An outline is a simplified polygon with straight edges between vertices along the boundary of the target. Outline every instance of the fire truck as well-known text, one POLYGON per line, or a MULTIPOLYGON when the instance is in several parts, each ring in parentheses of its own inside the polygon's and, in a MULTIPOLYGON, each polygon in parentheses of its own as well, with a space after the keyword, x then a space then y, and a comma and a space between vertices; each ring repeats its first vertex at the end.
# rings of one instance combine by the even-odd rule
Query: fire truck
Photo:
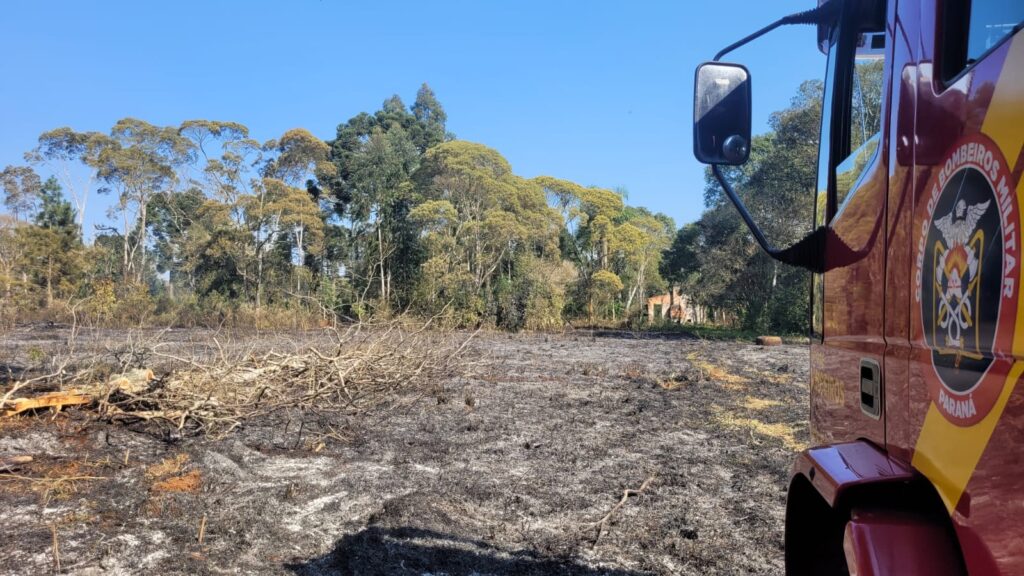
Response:
POLYGON ((811 270, 810 424, 813 447, 796 457, 788 490, 785 533, 785 562, 787 574, 1001 575, 1024 574, 1024 383, 1024 303, 1020 212, 1024 187, 1024 0, 829 0, 808 11, 783 18, 723 49, 695 72, 694 154, 709 166, 761 247, 777 260, 811 270), (779 27, 794 24, 814 25, 826 65, 813 227, 799 243, 782 248, 770 244, 722 169, 747 162, 751 139, 751 75, 743 65, 722 60, 728 53, 779 27))

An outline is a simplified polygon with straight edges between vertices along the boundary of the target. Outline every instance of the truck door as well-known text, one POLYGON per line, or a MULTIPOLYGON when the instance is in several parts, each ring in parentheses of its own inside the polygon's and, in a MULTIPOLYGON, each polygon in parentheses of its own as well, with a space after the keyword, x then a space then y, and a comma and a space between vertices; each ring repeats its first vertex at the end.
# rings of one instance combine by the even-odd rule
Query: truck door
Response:
POLYGON ((881 131, 888 118, 889 61, 885 25, 885 4, 879 1, 872 15, 854 14, 857 3, 845 3, 849 7, 828 42, 829 53, 823 112, 815 225, 827 224, 831 230, 826 246, 826 272, 813 278, 812 389, 811 423, 814 444, 825 444, 862 438, 885 446, 885 413, 883 396, 885 272, 885 225, 888 182, 887 140, 881 131))
POLYGON ((1024 2, 1007 0, 920 0, 919 56, 917 68, 913 206, 910 317, 911 356, 905 443, 913 453, 912 465, 930 480, 953 520, 969 572, 989 574, 1024 574, 1020 491, 1024 462, 1019 453, 1024 440, 1024 408, 1020 383, 1024 368, 1024 304, 1021 300, 1021 175, 1024 165, 1024 2))

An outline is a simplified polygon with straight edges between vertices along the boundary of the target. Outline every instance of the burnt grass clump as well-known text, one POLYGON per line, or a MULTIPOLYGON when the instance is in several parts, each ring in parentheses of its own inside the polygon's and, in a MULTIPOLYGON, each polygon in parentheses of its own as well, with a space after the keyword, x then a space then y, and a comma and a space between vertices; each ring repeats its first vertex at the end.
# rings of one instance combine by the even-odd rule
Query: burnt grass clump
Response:
MULTIPOLYGON (((463 350, 458 370, 415 390, 387 389, 388 398, 357 411, 319 409, 315 404, 259 412, 224 434, 183 434, 151 422, 103 419, 86 406, 0 419, 0 456, 31 455, 34 460, 13 470, 0 470, 0 573, 135 574, 490 574, 637 575, 660 574, 782 574, 782 523, 789 466, 794 455, 807 441, 807 348, 799 345, 759 347, 749 343, 641 337, 628 333, 571 332, 564 334, 477 334, 463 350)), ((28 332, 8 334, 1 345, 10 365, 29 365, 33 355, 50 354, 64 341, 28 332)), ((235 336, 227 346, 299 351, 322 337, 314 334, 235 336)), ((181 358, 209 334, 164 334, 165 350, 181 358)), ((103 354, 125 335, 110 331, 78 345, 77 354, 103 354)))

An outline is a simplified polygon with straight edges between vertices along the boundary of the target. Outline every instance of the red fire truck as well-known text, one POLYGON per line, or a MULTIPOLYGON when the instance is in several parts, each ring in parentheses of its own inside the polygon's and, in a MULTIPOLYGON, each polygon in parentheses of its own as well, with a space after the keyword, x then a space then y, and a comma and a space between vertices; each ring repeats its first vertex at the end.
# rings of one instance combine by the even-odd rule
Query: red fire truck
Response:
POLYGON ((812 270, 810 418, 813 448, 801 453, 794 464, 786 511, 786 565, 788 574, 1024 575, 1024 385, 1016 389, 1024 371, 1024 299, 1021 245, 1024 139, 1024 0, 827 0, 814 9, 782 19, 728 47, 696 71, 693 151, 712 170, 760 245, 776 259, 812 270), (750 143, 751 78, 744 66, 721 61, 728 52, 786 24, 814 24, 827 59, 813 231, 797 244, 780 250, 769 243, 720 168, 746 162, 750 143))

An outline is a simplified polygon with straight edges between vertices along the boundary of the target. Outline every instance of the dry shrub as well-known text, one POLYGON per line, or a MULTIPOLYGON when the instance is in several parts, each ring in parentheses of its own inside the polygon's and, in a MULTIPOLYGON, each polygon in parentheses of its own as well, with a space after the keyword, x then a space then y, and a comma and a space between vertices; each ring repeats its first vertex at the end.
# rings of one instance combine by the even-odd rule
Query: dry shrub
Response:
POLYGON ((354 325, 345 330, 330 329, 331 345, 323 350, 313 347, 291 353, 274 351, 261 353, 245 352, 230 354, 223 351, 212 361, 200 362, 185 358, 173 358, 188 367, 174 371, 157 381, 150 389, 135 395, 116 393, 100 404, 101 413, 115 420, 150 420, 172 425, 180 431, 197 432, 218 436, 228 433, 250 419, 289 409, 308 409, 352 415, 364 412, 394 398, 398 393, 425 392, 438 386, 455 372, 458 358, 472 336, 431 331, 427 325, 411 332, 396 321, 383 326, 354 325))

